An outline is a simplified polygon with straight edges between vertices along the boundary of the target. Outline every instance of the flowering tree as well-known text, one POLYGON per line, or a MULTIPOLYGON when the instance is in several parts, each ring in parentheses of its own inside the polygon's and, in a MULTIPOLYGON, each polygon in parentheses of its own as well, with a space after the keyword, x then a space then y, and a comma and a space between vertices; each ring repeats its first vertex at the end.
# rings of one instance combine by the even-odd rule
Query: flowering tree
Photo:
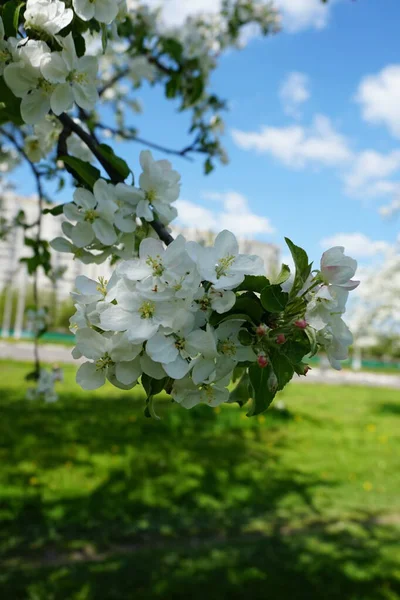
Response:
MULTIPOLYGON (((237 241, 230 231, 221 231, 211 248, 170 235, 169 225, 178 214, 173 204, 179 197, 180 176, 167 160, 154 160, 149 149, 140 153, 141 174, 134 176, 128 163, 103 141, 104 136, 137 141, 167 153, 186 157, 196 152, 205 155, 205 173, 212 171, 216 160, 227 161, 219 139, 225 102, 209 91, 209 77, 221 52, 240 43, 243 27, 258 26, 264 34, 277 31, 277 14, 270 6, 256 0, 225 0, 217 17, 189 19, 180 30, 160 28, 157 13, 133 0, 0 0, 0 135, 29 165, 36 182, 39 206, 38 221, 28 225, 20 215, 19 223, 26 229, 26 242, 33 254, 25 260, 30 274, 36 274, 40 268, 55 279, 48 244, 40 238, 46 178, 64 185, 65 170, 71 175, 76 189, 71 202, 45 211, 64 215, 63 235, 50 243, 55 251, 68 253, 87 264, 110 261, 116 266, 110 281, 78 277, 73 295, 77 311, 71 320, 71 329, 77 333, 73 357, 88 359, 78 369, 77 382, 86 390, 96 389, 108 381, 122 389, 132 389, 140 380, 147 394, 146 415, 154 416, 153 397, 163 390, 187 409, 201 402, 214 407, 224 402, 250 402, 249 416, 265 412, 275 396, 294 376, 308 373, 307 358, 324 348, 334 369, 345 359, 353 337, 342 319, 349 291, 355 288, 356 261, 345 255, 342 246, 325 251, 319 269, 313 270, 305 251, 286 239, 296 268, 293 275, 285 264, 276 278, 268 280, 260 257, 239 254, 237 241), (144 79, 164 87, 166 98, 179 98, 182 110, 192 111, 191 143, 181 150, 172 150, 141 139, 127 123, 127 111, 136 105, 131 93, 144 79), (116 122, 104 124, 102 107, 110 106, 116 122)), ((34 375, 39 381, 37 392, 53 399, 52 378, 41 372, 37 356, 34 375)), ((45 326, 39 308, 36 277, 35 296, 38 338, 45 326)))

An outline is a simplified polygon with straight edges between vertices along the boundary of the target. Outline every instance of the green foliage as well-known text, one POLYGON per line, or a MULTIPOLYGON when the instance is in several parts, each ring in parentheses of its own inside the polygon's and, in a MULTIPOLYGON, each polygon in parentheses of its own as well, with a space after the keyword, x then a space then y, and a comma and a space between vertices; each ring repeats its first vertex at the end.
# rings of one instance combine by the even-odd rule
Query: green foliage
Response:
POLYGON ((33 275, 41 265, 46 275, 51 271, 51 255, 49 249, 49 243, 45 240, 39 240, 35 238, 30 238, 26 236, 24 242, 26 246, 32 249, 33 256, 29 257, 22 257, 19 262, 26 263, 29 275, 33 275))
POLYGON ((70 156, 61 156, 60 158, 64 163, 67 169, 79 182, 90 190, 91 190, 96 182, 101 176, 99 169, 95 168, 89 163, 78 158, 70 156))
POLYGON ((54 216, 58 216, 62 214, 63 214, 64 204, 60 204, 50 209, 47 208, 43 210, 43 214, 50 214, 54 216))
POLYGON ((281 270, 277 277, 271 282, 274 284, 282 284, 286 282, 289 279, 290 275, 290 269, 288 265, 284 264, 282 264, 281 270))
POLYGON ((169 379, 168 377, 160 379, 155 379, 145 374, 143 374, 141 378, 141 383, 146 393, 146 407, 144 413, 145 417, 159 419, 154 409, 154 396, 162 392, 164 389, 169 379))
POLYGON ((23 123, 20 112, 20 106, 21 100, 15 97, 4 81, 3 77, 0 76, 0 125, 8 122, 12 122, 16 125, 22 125, 23 123))
POLYGON ((248 372, 245 372, 240 378, 237 384, 234 389, 230 392, 229 401, 231 403, 238 403, 241 407, 248 402, 252 395, 252 390, 250 387, 250 378, 248 372))
POLYGON ((290 293, 290 296, 293 297, 302 289, 308 278, 311 272, 312 264, 309 264, 307 253, 301 248, 293 243, 289 238, 284 238, 288 246, 290 251, 296 268, 294 281, 293 286, 290 293))
POLYGON ((261 302, 264 309, 272 313, 277 313, 282 312, 285 308, 288 302, 289 298, 289 293, 283 292, 279 284, 271 285, 264 288, 261 294, 261 302))
POLYGON ((6 37, 16 37, 19 25, 21 8, 26 4, 17 0, 10 0, 5 3, 2 9, 1 14, 3 22, 5 34, 6 37))
POLYGON ((113 149, 109 146, 105 144, 99 144, 98 149, 111 166, 119 173, 120 177, 120 181, 123 182, 129 175, 131 171, 129 167, 126 162, 115 154, 113 149))
POLYGON ((261 293, 264 288, 270 284, 269 280, 265 276, 261 276, 247 275, 244 280, 242 284, 241 283, 235 291, 243 291, 243 290, 261 293))
POLYGON ((277 379, 277 391, 282 390, 291 380, 294 374, 294 367, 290 359, 282 352, 278 349, 272 349, 270 352, 270 357, 272 365, 273 371, 277 379))
POLYGON ((247 415, 248 417, 255 416, 264 412, 269 408, 276 394, 276 387, 270 385, 270 378, 273 370, 269 364, 266 368, 261 368, 257 365, 254 365, 248 368, 251 387, 251 407, 247 415))

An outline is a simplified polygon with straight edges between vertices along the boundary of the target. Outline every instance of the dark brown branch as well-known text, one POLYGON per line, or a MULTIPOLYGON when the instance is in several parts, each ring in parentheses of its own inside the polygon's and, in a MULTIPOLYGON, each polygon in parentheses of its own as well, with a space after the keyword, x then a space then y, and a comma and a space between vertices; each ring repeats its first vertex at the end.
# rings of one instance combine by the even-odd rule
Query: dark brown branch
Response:
POLYGON ((65 113, 63 113, 57 117, 64 126, 64 134, 65 136, 67 131, 76 133, 91 151, 96 158, 103 167, 113 181, 117 183, 122 181, 121 174, 115 169, 112 166, 109 162, 103 155, 99 149, 98 143, 95 140, 92 135, 88 133, 70 117, 65 113))

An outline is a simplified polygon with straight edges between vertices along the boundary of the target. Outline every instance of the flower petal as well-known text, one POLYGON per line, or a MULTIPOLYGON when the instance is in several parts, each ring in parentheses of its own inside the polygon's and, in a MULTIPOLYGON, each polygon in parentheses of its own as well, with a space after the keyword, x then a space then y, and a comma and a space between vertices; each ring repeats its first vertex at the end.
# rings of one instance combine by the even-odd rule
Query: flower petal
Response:
POLYGON ((94 363, 86 362, 80 366, 76 376, 76 381, 83 389, 88 390, 93 390, 97 389, 102 386, 105 382, 105 376, 104 371, 96 369, 96 365, 94 363))

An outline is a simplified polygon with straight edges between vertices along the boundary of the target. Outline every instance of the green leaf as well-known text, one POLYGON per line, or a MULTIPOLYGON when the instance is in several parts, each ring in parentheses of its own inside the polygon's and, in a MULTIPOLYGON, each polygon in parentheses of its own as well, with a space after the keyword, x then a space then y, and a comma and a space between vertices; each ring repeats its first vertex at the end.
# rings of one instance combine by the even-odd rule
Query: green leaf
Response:
POLYGON ((245 372, 240 379, 238 383, 234 389, 230 393, 229 399, 229 403, 237 402, 241 406, 247 403, 250 398, 249 388, 250 380, 248 372, 245 372))
POLYGON ((187 95, 187 102, 185 99, 185 106, 192 105, 196 103, 199 99, 203 93, 204 89, 204 79, 203 75, 199 75, 199 76, 191 79, 186 83, 189 88, 187 95))
POLYGON ((115 170, 119 173, 121 177, 121 181, 124 181, 129 175, 131 171, 129 167, 126 162, 115 154, 113 149, 109 146, 105 144, 101 144, 97 147, 99 151, 115 170))
POLYGON ((254 321, 248 314, 231 312, 220 314, 215 312, 211 314, 209 319, 209 323, 214 327, 226 321, 231 320, 243 320, 250 323, 254 326, 254 321))
POLYGON ((288 340, 285 344, 280 347, 280 352, 285 355, 292 364, 293 365, 302 361, 303 357, 310 353, 310 343, 306 334, 302 331, 297 339, 293 340, 288 340))
POLYGON ((276 284, 281 284, 287 281, 290 276, 290 269, 288 265, 284 264, 282 264, 281 270, 276 279, 271 283, 276 284))
POLYGON ((294 368, 290 360, 283 354, 273 349, 270 352, 270 357, 272 364, 273 370, 277 378, 278 382, 278 390, 282 390, 292 378, 294 373, 294 368))
POLYGON ((64 163, 68 171, 82 183, 84 183, 88 188, 92 189, 97 180, 101 178, 101 174, 99 170, 91 165, 91 164, 78 158, 73 157, 69 156, 61 156, 60 158, 64 163))
POLYGON ((214 166, 210 158, 207 158, 204 164, 204 172, 206 176, 214 170, 214 166))
POLYGON ((166 84, 165 90, 166 92, 166 97, 171 99, 172 98, 176 97, 180 84, 180 77, 175 74, 171 76, 171 77, 166 84))
POLYGON ((108 35, 107 26, 105 23, 101 23, 101 37, 103 54, 105 53, 107 48, 108 42, 108 35))
POLYGON ((247 415, 248 417, 257 415, 266 411, 272 402, 276 394, 276 390, 270 388, 268 381, 271 374, 272 370, 269 366, 265 368, 261 368, 257 365, 253 365, 248 369, 252 390, 252 402, 251 407, 247 415))
POLYGON ((234 291, 250 291, 254 292, 261 293, 266 286, 270 285, 270 281, 264 276, 247 275, 244 280, 234 291))
POLYGON ((241 344, 245 346, 249 346, 253 344, 254 340, 254 338, 251 334, 250 332, 245 329, 241 329, 238 334, 238 339, 241 344))
POLYGON ((316 330, 313 327, 307 326, 304 331, 310 343, 310 355, 313 356, 317 353, 318 349, 317 338, 316 330))
POLYGON ((163 391, 166 382, 168 378, 164 378, 159 380, 153 378, 145 374, 143 374, 141 378, 141 382, 144 389, 146 393, 148 398, 157 394, 163 391))
POLYGON ((0 77, 0 125, 9 122, 11 122, 17 125, 22 125, 23 121, 20 113, 20 109, 21 99, 15 97, 11 90, 9 89, 4 80, 3 77, 0 77))
POLYGON ((254 323, 258 324, 261 320, 264 313, 261 303, 258 297, 254 294, 248 295, 245 293, 238 296, 234 306, 230 312, 233 313, 243 313, 247 315, 252 319, 254 323))
POLYGON ((78 57, 83 57, 86 51, 86 43, 84 38, 82 35, 78 33, 74 33, 73 36, 74 43, 75 45, 75 49, 78 57))
POLYGON ((181 59, 183 51, 183 46, 179 41, 174 38, 168 38, 161 40, 162 47, 165 52, 169 54, 176 62, 179 62, 181 59))
POLYGON ((289 298, 289 294, 282 291, 280 285, 271 285, 264 288, 261 294, 261 302, 263 307, 268 311, 272 313, 277 313, 282 312, 285 308, 288 302, 289 298))
POLYGON ((50 214, 54 216, 58 216, 62 214, 63 214, 63 209, 65 205, 64 204, 60 204, 51 209, 47 208, 43 210, 43 214, 50 214))
POLYGON ((295 245, 289 238, 284 238, 288 246, 294 261, 296 269, 294 281, 290 294, 291 296, 295 296, 302 288, 306 282, 311 272, 312 264, 309 264, 309 260, 306 252, 301 248, 295 245))
POLYGON ((5 33, 5 38, 12 37, 16 37, 18 29, 19 24, 19 20, 20 12, 23 5, 24 7, 24 2, 20 2, 19 0, 11 0, 5 4, 3 8, 2 15, 3 22, 5 33))

